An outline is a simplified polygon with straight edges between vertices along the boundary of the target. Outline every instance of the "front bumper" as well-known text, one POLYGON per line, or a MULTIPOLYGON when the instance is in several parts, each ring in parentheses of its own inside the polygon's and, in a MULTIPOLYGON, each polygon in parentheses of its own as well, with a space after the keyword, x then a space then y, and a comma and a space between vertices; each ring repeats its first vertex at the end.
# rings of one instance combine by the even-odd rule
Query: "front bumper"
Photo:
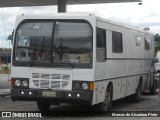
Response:
POLYGON ((36 101, 50 103, 70 103, 87 104, 91 105, 92 104, 93 92, 81 91, 69 91, 53 90, 36 89, 11 89, 11 97, 13 101, 19 100, 22 101, 36 101), (43 91, 52 92, 56 92, 56 96, 52 97, 48 97, 48 96, 46 97, 42 96, 43 91), (28 93, 33 93, 31 94, 28 93), (77 95, 78 94, 80 95, 77 95))

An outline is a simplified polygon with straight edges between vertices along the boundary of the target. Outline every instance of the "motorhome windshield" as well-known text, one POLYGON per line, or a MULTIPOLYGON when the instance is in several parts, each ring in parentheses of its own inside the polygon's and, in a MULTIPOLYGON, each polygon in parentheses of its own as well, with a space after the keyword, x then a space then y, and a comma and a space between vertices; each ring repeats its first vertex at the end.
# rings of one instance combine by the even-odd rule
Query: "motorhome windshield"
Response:
POLYGON ((36 63, 36 65, 44 63, 49 64, 58 64, 56 63, 63 64, 75 65, 78 64, 91 64, 92 62, 92 41, 93 37, 92 33, 92 29, 89 23, 85 21, 64 21, 57 20, 53 21, 27 21, 20 24, 16 32, 13 60, 16 63, 32 63, 32 64, 36 63))

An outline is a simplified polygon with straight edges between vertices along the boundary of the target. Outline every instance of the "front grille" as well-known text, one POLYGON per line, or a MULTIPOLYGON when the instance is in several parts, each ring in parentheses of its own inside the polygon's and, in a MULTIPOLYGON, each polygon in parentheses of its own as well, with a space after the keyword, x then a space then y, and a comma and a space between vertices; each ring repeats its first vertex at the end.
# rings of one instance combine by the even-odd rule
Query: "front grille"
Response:
POLYGON ((52 90, 53 88, 56 89, 60 89, 60 81, 51 81, 51 86, 52 90))
POLYGON ((62 79, 67 80, 69 80, 70 75, 69 77, 69 75, 62 75, 62 79))
POLYGON ((65 89, 65 87, 67 87, 69 83, 70 77, 70 75, 64 74, 53 74, 37 73, 32 73, 32 80, 35 87, 45 89, 65 89))
POLYGON ((32 78, 40 78, 39 74, 40 75, 41 74, 37 73, 33 73, 32 76, 32 78))
POLYGON ((62 81, 62 88, 66 87, 68 85, 68 81, 62 81))
POLYGON ((51 79, 61 79, 61 75, 59 74, 52 74, 51 77, 51 79))
POLYGON ((33 80, 34 85, 37 87, 39 87, 39 80, 33 80))
POLYGON ((40 83, 40 88, 49 88, 49 80, 41 80, 40 83))
POLYGON ((50 79, 50 74, 41 74, 41 78, 44 79, 50 79))

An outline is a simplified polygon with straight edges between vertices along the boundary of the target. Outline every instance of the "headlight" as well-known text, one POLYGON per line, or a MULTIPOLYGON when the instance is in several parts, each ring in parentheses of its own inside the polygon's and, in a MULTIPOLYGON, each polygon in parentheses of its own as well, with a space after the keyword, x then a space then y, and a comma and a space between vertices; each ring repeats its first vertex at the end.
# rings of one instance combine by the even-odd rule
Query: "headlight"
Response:
POLYGON ((21 81, 19 80, 15 80, 15 86, 19 86, 18 87, 21 85, 21 81))
POLYGON ((12 88, 26 88, 24 89, 29 88, 29 79, 27 78, 11 78, 11 84, 12 88))
POLYGON ((24 80, 22 83, 22 86, 27 87, 28 85, 28 81, 24 80))
POLYGON ((75 90, 79 90, 81 88, 81 84, 79 83, 74 83, 73 88, 75 90))
POLYGON ((72 88, 73 90, 78 91, 94 91, 94 82, 92 81, 73 81, 72 88))
POLYGON ((87 83, 83 83, 82 85, 82 89, 87 90, 89 89, 87 88, 89 88, 87 83))

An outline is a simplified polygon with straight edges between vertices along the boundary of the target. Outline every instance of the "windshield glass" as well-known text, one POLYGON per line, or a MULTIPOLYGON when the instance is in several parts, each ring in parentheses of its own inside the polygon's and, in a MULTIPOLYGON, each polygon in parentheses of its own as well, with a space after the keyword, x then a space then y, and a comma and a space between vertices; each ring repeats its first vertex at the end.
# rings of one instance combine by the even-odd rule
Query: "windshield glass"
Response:
POLYGON ((57 63, 81 64, 91 64, 92 62, 92 29, 90 25, 85 21, 64 21, 44 22, 40 22, 34 21, 36 22, 26 22, 20 25, 17 30, 16 35, 15 47, 14 54, 14 61, 24 63, 26 62, 43 63, 43 62, 52 64, 57 63))

